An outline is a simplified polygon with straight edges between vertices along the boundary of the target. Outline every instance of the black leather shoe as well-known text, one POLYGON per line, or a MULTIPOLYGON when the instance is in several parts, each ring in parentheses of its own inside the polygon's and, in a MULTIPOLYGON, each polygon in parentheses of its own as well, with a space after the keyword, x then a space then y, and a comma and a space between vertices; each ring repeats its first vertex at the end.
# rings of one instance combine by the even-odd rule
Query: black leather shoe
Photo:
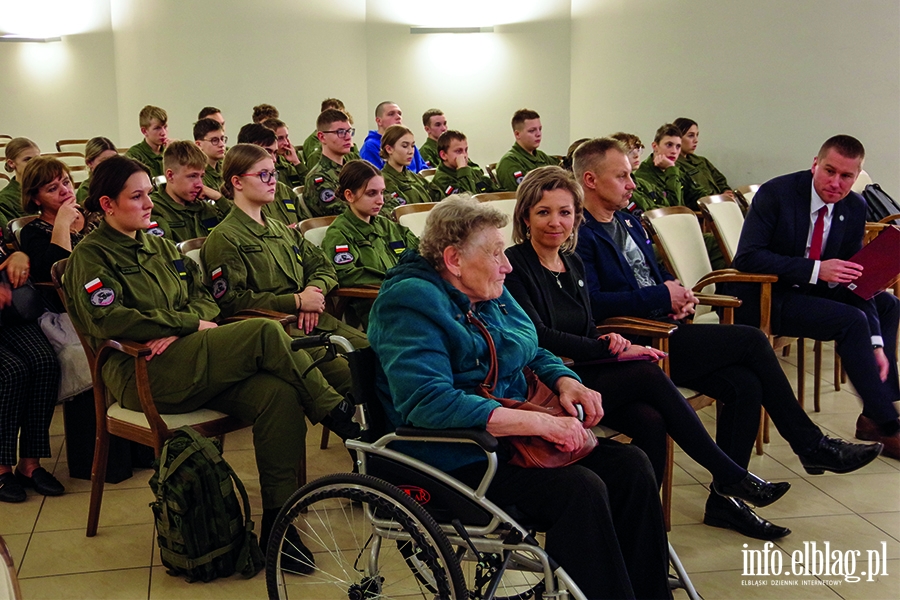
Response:
POLYGON ((306 575, 312 574, 315 570, 315 562, 313 553, 304 545, 294 527, 289 527, 282 546, 281 569, 285 572, 306 575))
POLYGON ((775 540, 786 536, 792 533, 790 529, 776 525, 758 516, 743 501, 733 498, 726 498, 711 494, 707 502, 703 521, 706 525, 734 530, 745 536, 763 540, 775 540))
POLYGON ((344 398, 322 421, 322 424, 327 427, 336 434, 343 439, 354 439, 360 436, 361 428, 359 424, 352 420, 355 414, 355 406, 344 398))
POLYGON ((24 502, 27 497, 26 492, 13 473, 9 472, 0 475, 0 502, 17 503, 24 502))
POLYGON ((883 443, 867 444, 857 444, 823 436, 814 450, 807 453, 798 455, 802 465, 807 473, 815 475, 821 474, 826 470, 841 474, 852 472, 868 464, 877 458, 883 449, 883 443))
POLYGON ((47 496, 61 496, 65 491, 63 485, 50 473, 42 467, 38 467, 33 471, 31 476, 27 477, 17 470, 16 476, 20 483, 24 487, 32 487, 40 494, 47 496))
POLYGON ((791 487, 789 482, 770 483, 748 472, 747 476, 739 482, 729 485, 724 485, 713 481, 711 485, 712 490, 721 496, 737 498, 757 507, 765 507, 780 499, 791 487))

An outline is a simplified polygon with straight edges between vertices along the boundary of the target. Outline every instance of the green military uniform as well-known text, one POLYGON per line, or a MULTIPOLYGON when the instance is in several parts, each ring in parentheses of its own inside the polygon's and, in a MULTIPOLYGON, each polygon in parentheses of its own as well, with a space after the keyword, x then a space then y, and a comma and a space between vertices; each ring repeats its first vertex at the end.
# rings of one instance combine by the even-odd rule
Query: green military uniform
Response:
POLYGON ((4 229, 10 220, 20 217, 25 216, 22 206, 21 186, 14 175, 8 185, 0 191, 0 228, 4 229))
POLYGON ((181 205, 167 193, 166 186, 162 185, 150 196, 154 204, 151 217, 153 222, 147 230, 148 234, 164 237, 172 242, 176 243, 195 238, 206 237, 219 223, 219 212, 214 204, 205 200, 199 199, 181 205))
MULTIPOLYGON (((396 265, 400 256, 407 248, 418 248, 418 238, 407 228, 384 216, 375 216, 368 224, 351 211, 347 210, 328 227, 322 246, 326 256, 334 265, 341 286, 381 285, 387 270, 396 265)), ((368 314, 374 301, 366 299, 351 299, 348 305, 362 324, 367 328, 368 314)))
MULTIPOLYGON (((318 163, 322 155, 321 143, 318 139, 317 135, 318 131, 313 131, 306 139, 302 147, 304 162, 307 169, 310 170, 318 163)), ((352 160, 356 160, 360 159, 358 146, 354 143, 350 151, 345 157, 345 162, 352 160)))
MULTIPOLYGON (((104 222, 73 249, 64 280, 68 301, 68 311, 76 327, 95 351, 105 339, 114 338, 145 342, 175 335, 178 339, 147 363, 151 390, 160 413, 183 413, 203 407, 224 412, 253 423, 254 441, 264 508, 279 508, 296 488, 297 467, 303 452, 305 433, 304 413, 314 423, 322 419, 343 399, 316 370, 303 374, 313 361, 308 353, 290 351, 290 339, 277 322, 265 319, 252 319, 220 327, 198 331, 200 320, 213 320, 220 311, 202 283, 198 266, 181 255, 169 241, 137 232, 135 239, 120 233, 104 222)), ((111 394, 127 408, 140 411, 135 384, 134 359, 122 353, 112 353, 101 374, 111 394)))
POLYGON ((381 171, 385 182, 385 203, 382 209, 383 214, 388 215, 398 206, 427 202, 431 202, 431 184, 423 177, 405 167, 401 173, 387 163, 381 171))
POLYGON ((514 192, 523 178, 529 171, 542 166, 559 166, 559 161, 538 149, 535 150, 534 154, 530 154, 516 142, 511 149, 502 157, 497 166, 497 176, 501 190, 514 192))
POLYGON ((690 177, 702 192, 703 196, 721 194, 731 189, 724 175, 714 167, 710 161, 704 157, 693 154, 682 154, 676 163, 686 176, 690 177))
MULTIPOLYGON (((223 316, 230 316, 243 309, 259 308, 297 314, 294 295, 309 286, 317 286, 325 295, 337 286, 337 276, 333 267, 319 248, 306 240, 299 231, 287 227, 276 219, 266 219, 266 225, 261 225, 240 209, 236 207, 207 239, 201 250, 201 262, 206 267, 205 280, 222 311, 223 316)), ((369 346, 365 336, 327 313, 321 313, 315 331, 336 333, 347 338, 356 348, 369 346)), ((328 381, 341 393, 347 393, 350 383, 349 368, 343 358, 323 364, 320 368, 328 381)), ((294 328, 291 335, 302 336, 304 332, 294 328)), ((321 349, 309 352, 315 357, 321 355, 321 349)))
POLYGON ((157 177, 165 174, 163 163, 163 147, 158 154, 152 151, 146 139, 128 149, 125 154, 126 157, 134 159, 148 167, 152 177, 157 177))
POLYGON ((431 182, 432 200, 439 201, 450 195, 462 192, 473 194, 492 192, 496 191, 492 181, 481 169, 478 165, 470 161, 467 166, 459 169, 451 169, 442 163, 438 166, 434 177, 431 182))
POLYGON ((302 204, 297 196, 292 189, 279 180, 276 185, 275 197, 273 201, 263 207, 262 211, 267 219, 274 219, 278 220, 286 225, 295 225, 300 221, 311 217, 302 204))
POLYGON ((430 168, 437 168, 442 162, 440 158, 436 140, 428 137, 423 145, 419 149, 420 155, 426 162, 430 168))
POLYGON ((221 169, 223 161, 219 160, 214 168, 207 163, 203 177, 203 185, 204 185, 218 192, 221 192, 221 188, 224 182, 221 169))
MULTIPOLYGON (((318 163, 312 167, 306 177, 303 197, 307 207, 313 216, 340 215, 346 208, 346 202, 337 196, 339 185, 339 176, 342 165, 338 164, 323 155, 318 163)), ((348 162, 345 156, 344 163, 348 162)))
POLYGON ((89 178, 81 183, 76 191, 76 202, 81 206, 83 206, 89 195, 90 178, 89 178))
POLYGON ((299 186, 304 185, 305 180, 308 170, 303 161, 295 165, 290 162, 283 156, 277 156, 276 169, 278 173, 279 181, 287 185, 292 189, 299 186))

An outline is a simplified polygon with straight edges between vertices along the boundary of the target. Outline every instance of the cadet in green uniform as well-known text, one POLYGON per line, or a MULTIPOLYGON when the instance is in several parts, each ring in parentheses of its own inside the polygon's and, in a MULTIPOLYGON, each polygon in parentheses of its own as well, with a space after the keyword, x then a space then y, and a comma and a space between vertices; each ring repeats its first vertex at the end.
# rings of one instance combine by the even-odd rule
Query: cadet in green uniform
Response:
POLYGON ((352 147, 352 137, 355 131, 350 125, 347 115, 338 109, 327 109, 320 114, 317 120, 317 137, 322 146, 322 155, 318 163, 310 169, 305 181, 304 198, 307 207, 313 216, 340 215, 347 205, 336 195, 340 170, 343 166, 352 147))
MULTIPOLYGON (((109 157, 118 155, 117 149, 111 140, 105 137, 97 137, 89 139, 85 146, 85 163, 90 174, 98 164, 109 157)), ((81 183, 76 191, 76 200, 79 205, 83 206, 89 194, 90 184, 90 177, 81 183)))
POLYGON ((188 141, 176 141, 170 143, 164 152, 164 160, 166 183, 158 188, 151 196, 153 202, 152 221, 146 233, 166 238, 175 243, 198 237, 206 237, 219 223, 218 211, 215 205, 202 198, 203 190, 202 179, 207 158, 196 145, 188 141))
MULTIPOLYGON (((267 219, 262 212, 262 206, 274 200, 274 161, 265 151, 254 145, 238 144, 227 152, 223 172, 226 182, 223 190, 234 200, 234 208, 225 220, 210 234, 201 250, 202 263, 206 269, 206 282, 225 317, 244 309, 259 308, 298 314, 298 321, 294 334, 300 336, 317 332, 333 332, 348 338, 357 348, 369 345, 364 335, 324 312, 326 294, 338 285, 335 270, 320 249, 309 242, 295 229, 290 229, 275 219, 267 219)), ((344 394, 349 389, 350 381, 346 360, 341 358, 322 365, 321 369, 327 380, 344 394)))
POLYGON ((558 166, 558 160, 549 156, 538 149, 540 145, 542 136, 542 127, 539 114, 533 110, 521 109, 515 113, 512 119, 512 126, 516 141, 508 152, 502 157, 497 166, 497 176, 501 190, 515 191, 521 181, 528 172, 540 166, 558 166))
MULTIPOLYGON (((220 189, 223 182, 221 175, 221 164, 225 153, 228 139, 224 131, 223 124, 213 118, 201 118, 194 124, 193 131, 194 141, 205 157, 205 161, 203 177, 203 196, 208 200, 217 201, 217 206, 220 211, 220 219, 224 217, 230 209, 230 203, 222 197, 220 189)), ((221 119, 221 112, 214 113, 221 119)), ((205 110, 215 108, 208 106, 205 110)))
POLYGON ((134 159, 148 167, 152 178, 158 177, 164 174, 162 155, 168 141, 167 132, 167 114, 164 109, 147 104, 140 112, 139 119, 141 132, 144 138, 141 142, 129 148, 126 153, 127 157, 134 159))
MULTIPOLYGON (((309 171, 319 162, 322 153, 322 146, 318 136, 318 129, 316 129, 306 138, 302 146, 304 163, 309 171)), ((320 114, 325 111, 331 109, 336 109, 342 111, 347 117, 347 121, 353 126, 353 118, 346 109, 344 104, 340 99, 334 98, 328 98, 322 101, 320 109, 320 114)), ((359 151, 355 143, 353 144, 350 152, 346 157, 347 160, 354 160, 359 159, 359 151)))
MULTIPOLYGON (((350 207, 329 226, 322 244, 326 256, 334 265, 340 286, 380 286, 388 269, 396 265, 400 256, 407 248, 418 248, 418 239, 409 229, 380 214, 384 203, 384 180, 380 172, 368 161, 351 161, 341 169, 339 193, 350 207)), ((352 299, 347 305, 365 329, 373 301, 366 299, 352 299)))
POLYGON ((279 174, 279 180, 293 189, 304 184, 308 169, 292 144, 289 137, 289 129, 286 123, 277 118, 270 118, 260 124, 276 133, 277 153, 276 168, 279 174))
POLYGON ((673 124, 678 128, 681 133, 682 144, 681 153, 677 163, 684 173, 692 179, 700 189, 704 196, 708 195, 725 194, 733 197, 733 194, 725 176, 707 159, 695 153, 699 139, 699 131, 697 123, 690 119, 682 117, 675 120, 673 124))
POLYGON ((438 168, 441 162, 438 146, 438 141, 441 135, 448 129, 446 117, 440 109, 429 109, 424 113, 422 118, 424 127, 427 137, 425 143, 419 148, 420 154, 430 168, 438 168))
POLYGON ((431 182, 432 201, 439 201, 450 195, 465 192, 476 194, 496 191, 490 178, 486 176, 479 166, 468 159, 468 147, 465 135, 455 130, 447 130, 440 137, 437 144, 440 158, 440 162, 434 177, 431 182))
POLYGON ((384 214, 389 215, 397 206, 427 202, 431 202, 431 184, 422 176, 412 171, 408 167, 414 158, 415 142, 413 133, 403 125, 394 125, 387 128, 382 136, 381 143, 381 156, 385 162, 382 172, 385 184, 385 203, 383 208, 384 214))
MULTIPOLYGON (((264 513, 262 528, 264 538, 282 504, 296 490, 298 462, 303 453, 305 433, 304 415, 313 422, 335 423, 336 413, 346 403, 316 369, 304 374, 313 361, 307 353, 290 351, 291 340, 276 321, 255 318, 219 327, 212 321, 220 315, 218 307, 202 283, 197 265, 179 254, 169 241, 142 233, 150 221, 149 175, 144 167, 124 157, 112 157, 97 167, 87 208, 106 212, 105 222, 73 250, 64 279, 68 300, 68 311, 75 325, 95 350, 108 337, 147 343, 151 350, 147 367, 155 403, 161 413, 183 413, 203 407, 227 413, 252 423, 264 513)), ((127 408, 140 411, 134 380, 134 359, 122 353, 113 353, 101 373, 112 395, 127 408)))
POLYGON ((26 164, 34 158, 40 155, 40 151, 37 145, 29 139, 22 137, 10 140, 5 149, 5 170, 9 173, 15 173, 7 186, 0 191, 0 231, 5 230, 8 221, 25 215, 23 208, 23 204, 20 181, 26 164))

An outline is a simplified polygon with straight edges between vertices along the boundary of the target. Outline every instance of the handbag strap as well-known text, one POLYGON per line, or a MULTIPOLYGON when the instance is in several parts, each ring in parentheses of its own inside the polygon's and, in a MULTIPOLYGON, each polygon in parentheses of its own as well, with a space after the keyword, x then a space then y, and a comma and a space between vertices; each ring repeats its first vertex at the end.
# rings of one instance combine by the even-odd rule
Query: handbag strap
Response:
POLYGON ((469 310, 466 316, 467 322, 475 326, 484 337, 487 344, 490 356, 490 364, 489 369, 484 381, 479 385, 478 390, 489 399, 496 399, 492 393, 496 387, 498 376, 498 362, 495 345, 491 335, 484 324, 469 310))

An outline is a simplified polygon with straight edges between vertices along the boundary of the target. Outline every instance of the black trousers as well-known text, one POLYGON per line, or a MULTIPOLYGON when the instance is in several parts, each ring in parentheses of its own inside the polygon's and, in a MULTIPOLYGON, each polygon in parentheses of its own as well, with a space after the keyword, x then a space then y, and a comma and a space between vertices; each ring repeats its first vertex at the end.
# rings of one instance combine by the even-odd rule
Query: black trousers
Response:
POLYGON ((601 423, 631 437, 633 443, 646 453, 652 465, 658 484, 662 485, 666 464, 666 441, 667 433, 690 456, 709 471, 715 480, 728 484, 740 481, 746 474, 746 469, 733 461, 710 438, 694 410, 679 392, 673 383, 655 362, 633 361, 595 365, 575 365, 574 370, 582 379, 584 385, 601 393, 604 415, 601 423))
MULTIPOLYGON (((526 469, 502 463, 486 496, 500 506, 515 505, 518 510, 546 528, 546 550, 571 576, 588 598, 672 598, 667 584, 668 546, 655 477, 646 455, 639 448, 600 438, 598 448, 576 464, 556 469, 526 469)), ((472 487, 476 486, 484 472, 483 463, 459 469, 451 474, 472 487)))
POLYGON ((738 466, 747 467, 758 430, 761 406, 765 407, 778 431, 788 442, 795 453, 805 453, 821 439, 822 433, 800 406, 780 365, 765 335, 757 328, 741 325, 715 325, 694 324, 679 326, 669 341, 671 378, 677 385, 690 388, 714 398, 723 404, 718 417, 716 437, 717 444, 738 466))

